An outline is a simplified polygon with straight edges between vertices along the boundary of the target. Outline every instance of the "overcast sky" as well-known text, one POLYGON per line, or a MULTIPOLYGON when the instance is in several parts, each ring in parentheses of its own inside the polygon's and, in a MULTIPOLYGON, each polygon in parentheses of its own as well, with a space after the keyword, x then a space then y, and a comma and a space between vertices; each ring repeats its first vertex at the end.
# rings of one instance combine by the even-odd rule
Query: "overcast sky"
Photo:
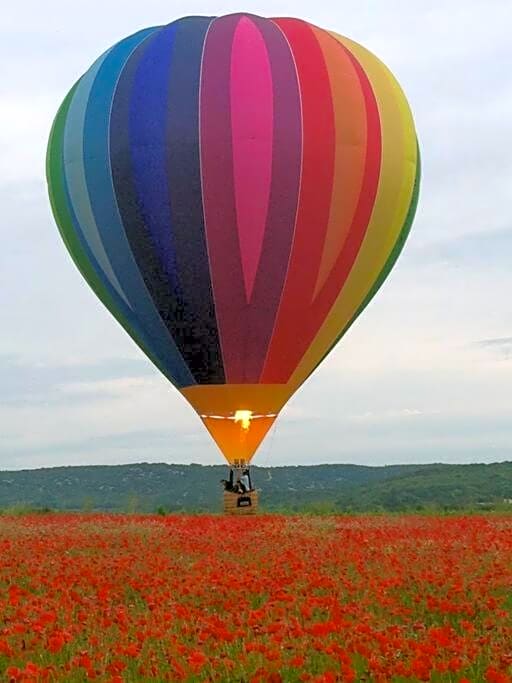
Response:
POLYGON ((418 214, 406 248, 384 287, 339 346, 292 399, 254 461, 260 465, 341 462, 372 464, 512 460, 512 50, 511 46, 512 4, 509 0, 350 1, 336 0, 245 0, 244 5, 226 1, 90 0, 86 3, 26 0, 3 4, 0 25, 0 201, 2 209, 0 267, 0 469, 145 461, 219 463, 223 460, 190 407, 158 373, 93 295, 67 256, 50 213, 44 175, 45 147, 53 116, 70 86, 110 44, 143 27, 166 23, 186 14, 216 15, 243 10, 267 16, 297 16, 356 39, 378 55, 396 74, 413 108, 422 152, 423 174, 418 214))

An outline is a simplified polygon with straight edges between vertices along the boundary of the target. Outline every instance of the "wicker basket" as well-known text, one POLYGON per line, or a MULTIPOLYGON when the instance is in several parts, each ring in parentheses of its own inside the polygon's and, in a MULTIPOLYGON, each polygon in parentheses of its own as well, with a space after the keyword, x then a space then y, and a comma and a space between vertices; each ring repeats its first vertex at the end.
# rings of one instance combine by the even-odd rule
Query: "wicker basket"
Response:
POLYGON ((256 514, 258 507, 258 491, 253 491, 243 494, 225 491, 224 492, 224 514, 245 515, 256 514))

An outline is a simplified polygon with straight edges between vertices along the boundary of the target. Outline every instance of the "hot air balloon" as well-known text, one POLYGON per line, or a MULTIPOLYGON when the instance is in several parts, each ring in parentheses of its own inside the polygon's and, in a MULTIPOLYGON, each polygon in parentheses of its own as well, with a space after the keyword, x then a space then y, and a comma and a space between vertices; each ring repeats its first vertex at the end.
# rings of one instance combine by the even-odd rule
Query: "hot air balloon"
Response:
POLYGON ((350 39, 294 18, 265 19, 247 13, 217 17, 188 17, 130 35, 106 51, 73 86, 56 115, 48 145, 47 174, 52 210, 69 254, 92 289, 144 352, 193 407, 230 464, 247 465, 284 405, 337 343, 380 288, 402 250, 413 220, 419 191, 420 163, 415 127, 407 101, 392 73, 371 53, 350 39))

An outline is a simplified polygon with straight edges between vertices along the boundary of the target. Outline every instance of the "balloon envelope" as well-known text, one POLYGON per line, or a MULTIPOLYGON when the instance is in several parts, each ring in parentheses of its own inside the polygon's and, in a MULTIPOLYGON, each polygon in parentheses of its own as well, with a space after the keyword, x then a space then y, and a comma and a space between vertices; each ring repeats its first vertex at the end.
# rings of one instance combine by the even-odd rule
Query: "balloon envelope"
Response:
POLYGON ((406 99, 392 74, 375 56, 353 41, 296 19, 267 19, 238 13, 220 18, 188 17, 165 26, 148 28, 124 39, 105 52, 78 81, 62 103, 51 131, 46 172, 53 211, 67 249, 92 289, 152 361, 193 406, 230 463, 238 459, 248 462, 285 403, 337 342, 377 291, 397 259, 410 228, 417 202, 420 164, 414 125, 406 99))

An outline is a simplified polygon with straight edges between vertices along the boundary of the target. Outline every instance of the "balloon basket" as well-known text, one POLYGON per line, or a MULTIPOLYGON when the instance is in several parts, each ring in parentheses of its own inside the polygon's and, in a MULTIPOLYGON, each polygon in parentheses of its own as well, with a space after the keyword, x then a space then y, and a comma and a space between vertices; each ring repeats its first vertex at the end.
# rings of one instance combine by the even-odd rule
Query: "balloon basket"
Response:
POLYGON ((258 507, 258 491, 252 491, 245 493, 239 493, 224 491, 224 496, 223 500, 224 504, 224 513, 232 515, 252 515, 256 514, 258 507))

